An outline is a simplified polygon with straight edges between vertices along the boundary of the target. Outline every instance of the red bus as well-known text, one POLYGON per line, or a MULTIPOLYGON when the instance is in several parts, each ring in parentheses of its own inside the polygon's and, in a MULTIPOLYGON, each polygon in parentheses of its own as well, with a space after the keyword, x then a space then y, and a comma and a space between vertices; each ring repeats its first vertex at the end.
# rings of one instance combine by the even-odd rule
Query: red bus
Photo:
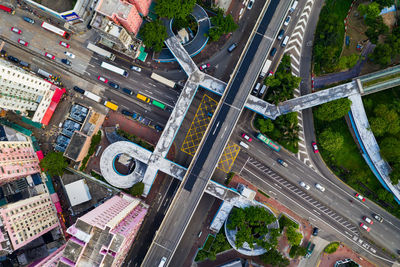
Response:
POLYGON ((0 5, 0 10, 2 10, 13 15, 15 14, 15 11, 13 9, 3 5, 0 5))
POLYGON ((43 22, 41 26, 45 29, 56 34, 61 36, 66 39, 70 39, 70 34, 67 32, 52 25, 46 22, 43 22))

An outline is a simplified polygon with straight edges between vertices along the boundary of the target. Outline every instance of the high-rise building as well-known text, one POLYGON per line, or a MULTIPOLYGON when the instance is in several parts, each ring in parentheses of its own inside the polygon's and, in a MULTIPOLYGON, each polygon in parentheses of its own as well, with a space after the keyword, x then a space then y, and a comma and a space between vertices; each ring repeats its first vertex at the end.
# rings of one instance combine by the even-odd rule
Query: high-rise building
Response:
POLYGON ((0 207, 0 253, 4 255, 20 248, 47 232, 55 228, 59 225, 57 214, 54 206, 49 195, 46 193, 13 203, 7 204, 0 207))
POLYGON ((50 117, 54 111, 54 109, 57 104, 53 105, 53 97, 59 93, 60 89, 49 82, 41 78, 36 76, 29 72, 5 60, 0 59, 0 107, 9 110, 21 111, 24 115, 28 115, 28 112, 33 112, 32 121, 47 124, 49 119, 47 118, 49 114, 49 110, 52 110, 50 117))
POLYGON ((40 172, 39 161, 30 141, 0 141, 0 185, 4 184, 11 181, 36 173, 40 172))
POLYGON ((58 261, 58 266, 111 266, 115 267, 122 266, 127 253, 130 248, 148 210, 148 205, 140 201, 141 200, 122 193, 121 195, 113 197, 78 219, 74 225, 68 228, 67 232, 72 236, 68 241, 60 257, 60 251, 54 253, 37 264, 36 266, 51 266, 47 263, 58 261))

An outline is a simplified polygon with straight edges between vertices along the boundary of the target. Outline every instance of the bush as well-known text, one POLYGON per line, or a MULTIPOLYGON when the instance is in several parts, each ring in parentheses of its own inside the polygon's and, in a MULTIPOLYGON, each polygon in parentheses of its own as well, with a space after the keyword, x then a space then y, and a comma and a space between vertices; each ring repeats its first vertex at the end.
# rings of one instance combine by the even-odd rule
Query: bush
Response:
POLYGON ((300 245, 302 238, 303 237, 301 233, 297 231, 298 230, 294 227, 291 226, 286 228, 286 234, 288 241, 292 246, 296 246, 300 245))
POLYGON ((229 243, 222 232, 219 232, 215 237, 210 235, 207 239, 206 244, 204 244, 203 248, 199 250, 196 256, 195 261, 201 261, 207 259, 212 260, 212 261, 216 259, 216 255, 221 252, 231 249, 231 247, 229 243))
POLYGON ((101 139, 101 131, 99 131, 95 134, 97 135, 92 136, 91 143, 87 154, 83 160, 82 160, 80 168, 80 171, 84 171, 86 167, 86 165, 89 159, 93 154, 94 153, 97 146, 100 143, 101 139))
POLYGON ((307 252, 307 249, 301 246, 299 246, 295 245, 291 247, 289 254, 290 258, 294 258, 301 257, 305 256, 307 252))
POLYGON ((329 244, 325 247, 324 252, 330 254, 334 253, 338 248, 340 244, 339 242, 333 242, 329 244))
POLYGON ((140 182, 136 184, 129 189, 129 193, 133 196, 141 196, 143 194, 144 188, 144 183, 142 182, 140 182))
POLYGON ((230 172, 227 176, 226 181, 225 179, 225 184, 228 185, 229 185, 229 184, 234 176, 236 174, 234 172, 230 172))
POLYGON ((136 136, 132 134, 130 134, 120 129, 117 129, 117 134, 125 138, 134 143, 143 147, 144 148, 153 152, 155 147, 145 141, 136 136))

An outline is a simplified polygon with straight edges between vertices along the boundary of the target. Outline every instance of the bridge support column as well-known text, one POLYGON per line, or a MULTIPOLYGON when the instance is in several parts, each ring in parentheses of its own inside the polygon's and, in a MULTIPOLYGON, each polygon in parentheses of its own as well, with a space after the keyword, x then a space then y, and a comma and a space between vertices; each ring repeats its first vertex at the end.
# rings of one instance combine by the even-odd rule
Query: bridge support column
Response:
POLYGON ((363 95, 364 94, 364 90, 361 82, 360 79, 356 79, 357 84, 360 94, 363 95))

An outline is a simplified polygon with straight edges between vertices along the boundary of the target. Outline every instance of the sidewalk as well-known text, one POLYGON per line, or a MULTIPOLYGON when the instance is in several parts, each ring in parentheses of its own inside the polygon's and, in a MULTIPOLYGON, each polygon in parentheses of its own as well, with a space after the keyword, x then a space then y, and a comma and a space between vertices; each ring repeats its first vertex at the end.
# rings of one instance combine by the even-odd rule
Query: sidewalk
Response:
POLYGON ((374 267, 375 265, 364 259, 357 254, 349 248, 348 247, 341 244, 336 252, 332 254, 329 254, 323 253, 319 264, 320 267, 330 266, 334 266, 335 262, 339 260, 347 259, 351 259, 357 263, 361 266, 366 267, 374 267))

